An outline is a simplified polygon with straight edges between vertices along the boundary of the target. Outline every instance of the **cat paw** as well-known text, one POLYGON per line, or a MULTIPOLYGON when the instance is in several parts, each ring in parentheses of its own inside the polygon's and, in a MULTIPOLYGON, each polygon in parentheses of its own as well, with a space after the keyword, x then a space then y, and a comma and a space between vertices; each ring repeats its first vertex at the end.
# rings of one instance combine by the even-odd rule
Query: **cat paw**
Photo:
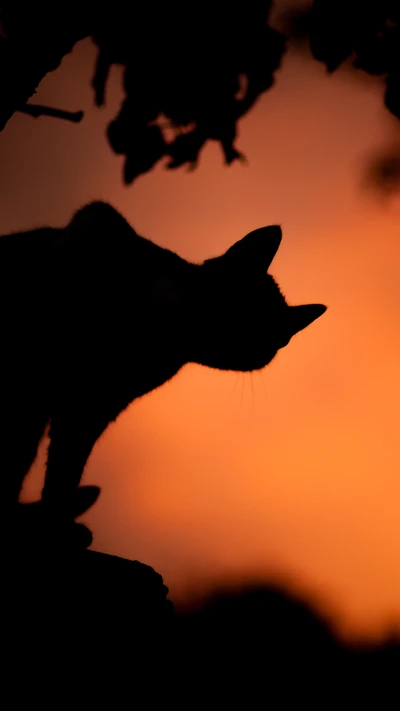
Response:
POLYGON ((42 500, 30 503, 19 503, 10 509, 7 521, 7 535, 11 549, 22 551, 60 549, 80 549, 89 547, 93 539, 92 533, 86 525, 75 522, 75 518, 85 513, 96 501, 100 493, 100 488, 95 486, 85 486, 75 490, 72 496, 58 499, 46 493, 42 500))
POLYGON ((71 527, 65 530, 62 542, 64 546, 70 549, 84 549, 89 547, 93 541, 93 535, 89 528, 83 524, 74 522, 71 527))
POLYGON ((96 501, 100 494, 100 488, 96 486, 83 486, 78 488, 70 495, 61 498, 50 496, 44 490, 43 495, 42 504, 47 522, 49 534, 53 536, 59 545, 68 548, 86 548, 91 545, 93 538, 92 534, 89 528, 82 523, 76 523, 75 519, 88 511, 96 501))

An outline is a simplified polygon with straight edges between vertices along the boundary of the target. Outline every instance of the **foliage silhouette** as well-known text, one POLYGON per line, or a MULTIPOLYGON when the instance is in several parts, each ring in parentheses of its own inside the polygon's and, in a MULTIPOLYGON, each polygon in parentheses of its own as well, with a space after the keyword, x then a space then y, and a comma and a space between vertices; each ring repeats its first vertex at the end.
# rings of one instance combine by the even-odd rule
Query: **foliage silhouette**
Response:
POLYGON ((0 129, 14 110, 20 110, 39 82, 39 73, 52 70, 79 39, 91 36, 99 48, 99 54, 92 82, 97 107, 104 104, 107 77, 112 63, 124 65, 124 85, 126 97, 119 114, 108 128, 107 135, 113 150, 126 156, 124 172, 125 183, 129 184, 139 175, 149 170, 163 157, 169 157, 168 168, 175 168, 187 163, 191 168, 196 164, 200 150, 208 140, 220 141, 227 164, 243 157, 234 145, 238 120, 273 83, 273 75, 279 64, 285 45, 283 36, 266 25, 272 1, 251 0, 242 4, 239 11, 225 3, 216 5, 208 1, 188 12, 180 5, 154 7, 145 3, 127 3, 118 0, 105 10, 97 6, 68 4, 68 21, 64 24, 62 13, 52 19, 52 37, 45 31, 47 7, 39 3, 39 9, 23 12, 21 18, 14 3, 2 2, 1 22, 3 35, 0 39, 0 64, 4 69, 5 82, 0 85, 0 95, 4 97, 0 120, 0 129), (156 122, 160 118, 176 133, 173 142, 166 141, 163 131, 156 122), (38 40, 42 56, 36 67, 36 52, 38 40), (20 100, 16 101, 15 96, 17 84, 22 84, 20 100), (22 82, 22 64, 30 77, 22 82))
MULTIPOLYGON (((319 304, 288 306, 278 287, 267 271, 281 241, 281 228, 274 226, 255 230, 229 248, 224 255, 206 261, 203 265, 190 264, 177 255, 137 235, 125 219, 112 206, 97 201, 80 209, 65 228, 45 228, 0 238, 0 296, 3 343, 1 358, 2 371, 6 374, 0 406, 0 427, 2 435, 1 466, 7 474, 3 483, 3 502, 14 508, 46 427, 50 421, 50 440, 41 512, 48 510, 46 516, 68 528, 72 512, 77 508, 84 512, 99 495, 96 487, 77 488, 92 448, 107 426, 135 399, 162 385, 177 373, 185 363, 192 362, 224 370, 258 370, 271 362, 279 349, 286 346, 294 334, 303 329, 324 313, 326 307, 319 304), (47 320, 41 317, 46 306, 47 320)), ((19 517, 25 509, 29 518, 33 509, 20 504, 19 517)))
POLYGON ((301 10, 295 7, 283 14, 284 26, 287 33, 297 39, 307 38, 314 58, 324 63, 329 72, 334 72, 346 61, 351 60, 354 67, 372 75, 381 75, 384 79, 386 87, 384 100, 386 107, 400 120, 400 6, 397 0, 372 0, 368 3, 357 0, 314 0, 310 9, 301 10))
MULTIPOLYGON (((206 2, 188 12, 179 4, 154 6, 144 3, 131 3, 119 0, 106 7, 72 2, 53 13, 47 3, 36 3, 34 9, 11 0, 0 2, 2 34, 0 38, 0 130, 15 110, 28 111, 24 106, 44 75, 58 66, 62 58, 81 39, 91 36, 99 50, 97 62, 92 81, 96 106, 103 106, 106 100, 107 79, 112 64, 124 66, 124 87, 126 95, 118 115, 108 126, 107 137, 114 152, 125 156, 124 181, 128 185, 163 159, 170 170, 186 164, 190 170, 196 166, 202 148, 210 140, 218 141, 222 148, 226 165, 245 158, 235 145, 238 121, 271 86, 287 47, 284 34, 270 27, 272 0, 253 0, 237 5, 206 2)), ((368 73, 382 75, 386 85, 385 104, 395 116, 400 117, 400 72, 399 3, 395 0, 373 0, 367 4, 359 0, 314 0, 310 11, 301 11, 295 3, 293 11, 280 16, 283 29, 291 40, 306 37, 314 57, 325 64, 330 73, 351 57, 356 67, 368 73)), ((42 106, 42 112, 77 121, 80 112, 70 113, 42 106)), ((380 171, 381 183, 386 171, 380 171)))
MULTIPOLYGON (((329 73, 334 72, 344 64, 351 62, 354 69, 375 76, 382 77, 384 88, 384 104, 394 117, 400 120, 400 3, 396 0, 371 0, 367 2, 360 0, 313 0, 312 4, 302 9, 296 2, 280 14, 280 24, 283 31, 293 42, 307 51, 311 50, 312 56, 317 60, 324 63, 329 73)), ((400 151, 398 142, 371 160, 367 173, 367 181, 387 192, 392 192, 400 187, 400 151)))
POLYGON ((108 138, 113 150, 126 156, 124 175, 125 183, 131 183, 138 175, 151 169, 155 163, 165 156, 169 156, 168 168, 177 168, 184 164, 195 166, 201 149, 208 140, 220 141, 227 164, 242 156, 234 146, 237 121, 273 83, 273 74, 278 67, 285 47, 283 36, 266 25, 271 2, 252 2, 241 5, 240 12, 225 5, 206 2, 186 14, 180 6, 159 6, 156 14, 150 4, 140 10, 141 37, 136 31, 133 42, 127 19, 131 9, 124 5, 120 15, 114 15, 111 23, 100 25, 92 37, 99 48, 98 62, 92 82, 97 107, 104 104, 106 83, 110 67, 114 63, 123 64, 126 97, 119 115, 108 127, 108 138), (160 116, 175 133, 174 139, 167 144, 160 126, 154 123, 160 116), (147 64, 141 60, 149 56, 147 64))

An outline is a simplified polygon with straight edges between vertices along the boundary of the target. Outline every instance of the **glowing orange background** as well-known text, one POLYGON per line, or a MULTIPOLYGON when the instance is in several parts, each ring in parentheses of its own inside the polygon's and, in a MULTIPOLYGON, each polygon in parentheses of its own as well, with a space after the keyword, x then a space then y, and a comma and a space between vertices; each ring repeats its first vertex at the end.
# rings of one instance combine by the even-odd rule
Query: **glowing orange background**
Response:
MULTIPOLYGON (((205 149, 197 172, 167 172, 161 166, 126 189, 121 183, 121 160, 113 155, 104 138, 105 125, 117 112, 121 95, 119 69, 113 69, 106 110, 94 110, 88 81, 96 52, 91 42, 80 43, 59 69, 42 82, 35 101, 71 110, 85 109, 85 120, 79 125, 15 115, 0 136, 0 232, 66 222, 77 207, 98 197, 113 203, 140 233, 196 262, 220 253, 253 228, 272 223, 282 224, 285 238, 271 270, 291 303, 324 302, 330 307, 324 316, 295 339, 260 376, 222 373, 190 365, 164 387, 133 404, 105 434, 91 455, 84 481, 102 486, 102 498, 85 520, 93 527, 95 549, 142 560, 161 572, 176 602, 186 594, 187 586, 227 576, 244 577, 249 574, 291 582, 319 599, 346 633, 373 635, 400 623, 400 448, 399 425, 400 379, 400 292, 399 201, 381 205, 359 188, 362 160, 396 130, 384 107, 376 81, 357 81, 345 71, 327 79, 322 67, 302 56, 287 55, 276 85, 240 124, 239 148, 248 156, 249 166, 224 167, 218 145, 205 149)), ((24 491, 25 500, 37 496, 41 488, 45 451, 43 447, 24 491)))

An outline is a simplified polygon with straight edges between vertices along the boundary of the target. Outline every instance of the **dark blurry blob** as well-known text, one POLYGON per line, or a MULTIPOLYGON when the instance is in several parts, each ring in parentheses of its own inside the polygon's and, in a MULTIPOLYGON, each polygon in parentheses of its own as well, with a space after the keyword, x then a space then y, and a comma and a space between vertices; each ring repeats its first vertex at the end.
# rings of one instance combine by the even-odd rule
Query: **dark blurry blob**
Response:
POLYGON ((385 152, 375 157, 371 160, 367 171, 366 180, 366 184, 378 189, 388 196, 400 190, 400 146, 396 145, 385 152))
POLYGON ((3 663, 3 695, 10 689, 16 707, 59 708, 63 707, 153 708, 161 704, 166 708, 361 708, 367 705, 379 709, 399 708, 400 638, 394 636, 381 645, 345 645, 336 637, 329 624, 313 607, 278 587, 260 584, 237 588, 217 589, 202 602, 181 613, 175 611, 166 597, 168 591, 159 575, 148 566, 90 551, 83 551, 73 559, 31 557, 31 568, 14 577, 13 597, 4 601, 8 625, 2 642, 7 651, 3 663), (19 615, 11 615, 19 605, 19 615))

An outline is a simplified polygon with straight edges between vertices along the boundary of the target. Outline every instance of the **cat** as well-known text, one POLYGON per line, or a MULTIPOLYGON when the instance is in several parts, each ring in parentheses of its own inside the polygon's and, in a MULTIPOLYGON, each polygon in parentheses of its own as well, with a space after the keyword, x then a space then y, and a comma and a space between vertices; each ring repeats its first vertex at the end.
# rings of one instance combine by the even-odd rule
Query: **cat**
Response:
POLYGON ((322 315, 327 308, 320 304, 288 306, 276 282, 267 271, 280 244, 282 235, 279 225, 255 229, 221 255, 196 265, 136 234, 124 217, 108 203, 94 201, 78 210, 64 229, 47 227, 0 237, 0 302, 2 391, 0 405, 2 496, 6 505, 17 502, 26 476, 36 456, 38 446, 48 424, 50 440, 42 500, 52 506, 81 510, 99 495, 96 486, 77 489, 93 446, 108 426, 134 400, 160 386, 177 374, 184 364, 191 362, 222 370, 251 371, 266 367, 292 337, 322 315), (76 503, 77 490, 83 492, 81 504, 76 503))

